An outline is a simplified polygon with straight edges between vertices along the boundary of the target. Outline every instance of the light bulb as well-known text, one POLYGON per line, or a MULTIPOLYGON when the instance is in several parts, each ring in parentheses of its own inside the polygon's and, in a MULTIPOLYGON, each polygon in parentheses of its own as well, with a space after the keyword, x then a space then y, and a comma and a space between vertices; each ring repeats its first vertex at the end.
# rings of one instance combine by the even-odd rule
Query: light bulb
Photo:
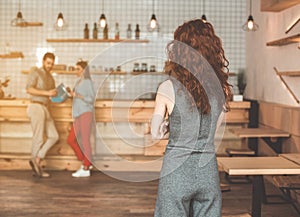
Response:
POLYGON ((249 30, 252 30, 254 25, 252 20, 249 20, 247 24, 249 30))
POLYGON ((249 15, 247 22, 242 26, 242 29, 245 31, 254 31, 258 30, 259 27, 258 24, 255 23, 252 15, 249 15))
POLYGON ((60 29, 64 24, 64 23, 63 19, 59 18, 57 21, 57 25, 60 29))
POLYGON ((158 24, 155 14, 152 14, 151 18, 147 26, 148 31, 152 32, 157 30, 158 32, 158 24))
POLYGON ((99 24, 101 28, 104 28, 106 25, 106 19, 104 14, 101 14, 99 21, 99 24))
POLYGON ((150 26, 153 30, 156 26, 156 20, 155 19, 151 19, 150 24, 150 26))
POLYGON ((206 15, 204 13, 201 18, 204 23, 208 22, 207 21, 206 15))
POLYGON ((59 13, 57 19, 55 23, 54 28, 59 31, 65 30, 67 28, 67 24, 64 19, 63 16, 63 14, 61 13, 59 13))

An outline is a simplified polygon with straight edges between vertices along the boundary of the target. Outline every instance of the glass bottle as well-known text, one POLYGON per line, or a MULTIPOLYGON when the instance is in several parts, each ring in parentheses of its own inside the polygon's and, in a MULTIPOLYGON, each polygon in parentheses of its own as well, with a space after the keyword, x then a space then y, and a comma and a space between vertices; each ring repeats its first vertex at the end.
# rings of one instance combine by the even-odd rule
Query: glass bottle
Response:
POLYGON ((147 63, 142 63, 142 66, 141 71, 143 72, 147 72, 148 70, 147 63))
POLYGON ((140 33, 139 24, 136 24, 135 35, 135 39, 138 39, 136 40, 140 39, 140 33))
POLYGON ((103 30, 103 39, 108 39, 108 25, 106 24, 103 30))
POLYGON ((127 33, 127 39, 131 39, 132 37, 132 33, 131 24, 128 24, 127 33))
POLYGON ((85 24, 84 33, 84 39, 89 39, 89 32, 88 23, 85 24))
POLYGON ((98 31, 97 24, 95 21, 93 31, 93 39, 97 39, 98 37, 98 31))
POLYGON ((134 63, 133 72, 140 72, 140 70, 139 63, 134 63))
POLYGON ((119 40, 120 38, 120 34, 119 23, 116 23, 115 26, 115 40, 119 40))

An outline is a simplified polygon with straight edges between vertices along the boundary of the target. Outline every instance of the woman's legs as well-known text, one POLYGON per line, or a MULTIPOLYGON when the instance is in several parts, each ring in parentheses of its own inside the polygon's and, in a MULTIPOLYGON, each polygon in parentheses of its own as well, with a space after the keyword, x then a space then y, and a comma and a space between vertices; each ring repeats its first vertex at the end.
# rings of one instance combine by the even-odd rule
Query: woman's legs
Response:
POLYGON ((92 154, 90 138, 91 136, 92 123, 93 113, 91 112, 86 112, 79 117, 79 126, 83 151, 83 164, 86 169, 87 169, 92 165, 91 162, 92 154))
POLYGON ((75 126, 78 125, 78 120, 76 119, 72 125, 70 132, 68 136, 67 143, 71 146, 75 153, 75 156, 76 154, 78 160, 83 161, 84 157, 83 153, 77 141, 77 139, 76 135, 78 136, 79 131, 78 130, 79 128, 75 126))

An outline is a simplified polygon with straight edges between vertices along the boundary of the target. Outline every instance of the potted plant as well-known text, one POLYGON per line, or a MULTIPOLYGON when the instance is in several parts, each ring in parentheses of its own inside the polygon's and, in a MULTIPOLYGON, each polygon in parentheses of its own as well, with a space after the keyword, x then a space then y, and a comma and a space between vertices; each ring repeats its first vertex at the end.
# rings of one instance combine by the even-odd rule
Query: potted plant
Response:
POLYGON ((246 87, 246 80, 245 73, 245 69, 240 69, 238 70, 237 79, 237 83, 239 91, 239 94, 243 95, 244 91, 246 87))

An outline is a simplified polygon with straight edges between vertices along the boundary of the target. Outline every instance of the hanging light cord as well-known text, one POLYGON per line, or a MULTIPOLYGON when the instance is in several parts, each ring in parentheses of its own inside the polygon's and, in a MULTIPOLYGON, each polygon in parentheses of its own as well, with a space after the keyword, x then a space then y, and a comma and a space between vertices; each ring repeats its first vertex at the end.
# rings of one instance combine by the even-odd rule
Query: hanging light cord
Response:
POLYGON ((154 3, 155 5, 154 0, 152 2, 153 11, 153 15, 154 13, 155 8, 154 3))
POLYGON ((203 14, 205 14, 205 0, 203 0, 202 4, 204 5, 202 5, 203 9, 203 14))
POLYGON ((250 15, 252 15, 252 0, 250 0, 250 15))
POLYGON ((104 0, 102 0, 102 13, 104 13, 104 0))

